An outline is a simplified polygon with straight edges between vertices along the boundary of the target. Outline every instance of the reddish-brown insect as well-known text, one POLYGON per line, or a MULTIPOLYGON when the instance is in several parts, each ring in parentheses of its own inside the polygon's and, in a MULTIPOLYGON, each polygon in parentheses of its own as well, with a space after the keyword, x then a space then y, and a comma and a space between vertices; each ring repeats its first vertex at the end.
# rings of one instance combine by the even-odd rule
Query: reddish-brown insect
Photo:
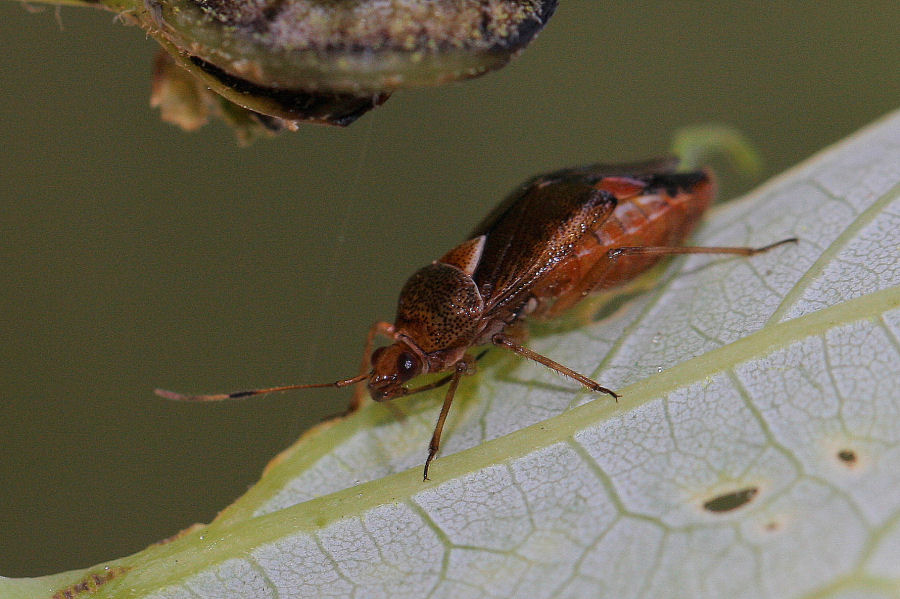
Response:
POLYGON ((578 381, 589 390, 619 397, 616 393, 585 376, 523 346, 524 329, 520 324, 527 317, 553 318, 592 292, 616 286, 635 277, 666 255, 698 253, 752 255, 797 239, 786 239, 764 247, 679 247, 712 201, 714 189, 708 172, 677 173, 675 161, 663 160, 627 166, 596 165, 559 171, 532 179, 516 190, 478 225, 466 241, 411 276, 400 293, 395 323, 377 322, 368 333, 361 374, 332 383, 283 386, 215 395, 185 395, 157 389, 158 395, 177 400, 213 401, 302 388, 342 387, 366 381, 369 393, 375 401, 384 401, 450 384, 432 436, 424 469, 424 477, 439 448, 442 429, 461 376, 474 372, 476 359, 469 350, 485 344, 502 347, 578 381), (420 374, 450 372, 448 377, 410 389, 403 384, 420 374), (385 336, 394 343, 371 351, 376 335, 385 336))

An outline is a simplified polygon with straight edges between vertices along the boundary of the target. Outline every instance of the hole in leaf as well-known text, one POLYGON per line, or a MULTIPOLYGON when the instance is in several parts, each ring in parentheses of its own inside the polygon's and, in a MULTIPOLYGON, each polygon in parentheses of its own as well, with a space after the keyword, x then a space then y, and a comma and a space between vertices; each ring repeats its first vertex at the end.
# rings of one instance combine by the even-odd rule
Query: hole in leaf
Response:
POLYGON ((754 496, 758 493, 758 488, 754 487, 749 487, 720 495, 707 501, 703 505, 704 509, 716 513, 728 512, 736 509, 751 501, 754 496))
POLYGON ((837 454, 838 459, 845 463, 846 465, 851 467, 855 465, 858 459, 856 452, 850 449, 840 449, 837 454))

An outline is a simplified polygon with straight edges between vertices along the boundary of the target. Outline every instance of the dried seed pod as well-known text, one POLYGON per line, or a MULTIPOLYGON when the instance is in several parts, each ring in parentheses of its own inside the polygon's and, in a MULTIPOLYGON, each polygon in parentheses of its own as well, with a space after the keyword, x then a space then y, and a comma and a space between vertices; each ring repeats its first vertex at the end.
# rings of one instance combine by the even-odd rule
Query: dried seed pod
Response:
POLYGON ((303 120, 344 126, 387 99, 391 92, 401 88, 434 85, 477 76, 506 64, 534 38, 556 9, 557 0, 143 0, 143 7, 130 13, 172 55, 176 63, 190 71, 212 90, 250 111, 284 120, 289 127, 303 120))

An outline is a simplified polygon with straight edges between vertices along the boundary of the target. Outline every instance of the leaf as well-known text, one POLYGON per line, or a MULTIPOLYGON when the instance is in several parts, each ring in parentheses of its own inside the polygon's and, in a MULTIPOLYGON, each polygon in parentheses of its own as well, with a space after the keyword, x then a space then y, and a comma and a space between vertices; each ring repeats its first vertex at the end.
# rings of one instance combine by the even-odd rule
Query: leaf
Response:
POLYGON ((801 243, 747 259, 694 256, 673 261, 651 291, 617 299, 610 315, 584 326, 548 331, 532 340, 531 347, 622 392, 619 403, 580 392, 569 383, 512 356, 495 356, 463 384, 446 429, 443 456, 432 464, 432 481, 421 481, 421 467, 440 396, 399 401, 400 420, 385 405, 369 405, 347 419, 317 428, 276 459, 255 487, 208 525, 137 554, 92 569, 30 580, 0 580, 1 597, 77 596, 157 599, 343 597, 895 597, 900 589, 900 223, 900 111, 738 201, 716 209, 696 239, 706 245, 761 245, 796 234, 801 243))

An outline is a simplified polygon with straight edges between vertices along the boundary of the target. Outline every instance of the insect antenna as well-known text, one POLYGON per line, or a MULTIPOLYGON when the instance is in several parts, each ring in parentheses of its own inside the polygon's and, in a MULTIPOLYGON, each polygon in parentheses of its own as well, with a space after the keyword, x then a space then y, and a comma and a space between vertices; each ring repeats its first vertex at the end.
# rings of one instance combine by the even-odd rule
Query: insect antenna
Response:
POLYGON ((335 387, 340 388, 361 382, 369 377, 367 372, 354 377, 329 383, 288 385, 240 391, 222 394, 204 394, 200 395, 184 394, 162 389, 155 389, 154 394, 167 399, 181 401, 204 402, 243 398, 253 396, 299 389, 335 387))

